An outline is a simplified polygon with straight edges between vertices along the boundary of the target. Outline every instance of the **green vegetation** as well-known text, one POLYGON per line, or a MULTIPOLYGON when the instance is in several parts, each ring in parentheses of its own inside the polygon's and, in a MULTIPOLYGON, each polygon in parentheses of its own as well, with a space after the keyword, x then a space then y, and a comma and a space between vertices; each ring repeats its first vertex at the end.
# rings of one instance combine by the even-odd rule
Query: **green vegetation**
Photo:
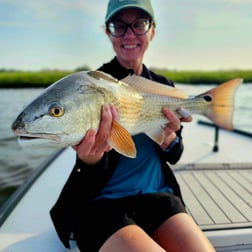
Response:
POLYGON ((0 87, 11 88, 33 87, 45 87, 53 83, 54 82, 70 73, 71 72, 63 71, 52 71, 30 72, 26 72, 15 71, 11 72, 0 72, 0 87))
MULTIPOLYGON (((252 70, 245 70, 215 71, 181 71, 162 69, 153 69, 152 70, 159 74, 163 75, 177 83, 203 84, 212 84, 221 83, 234 78, 243 78, 244 82, 248 82, 252 83, 252 70)), ((63 77, 74 72, 84 70, 90 70, 85 66, 72 71, 48 70, 41 71, 37 72, 11 71, 4 70, 0 70, 0 88, 10 88, 33 87, 46 87, 63 77)))
POLYGON ((46 87, 50 85, 56 81, 64 77, 69 74, 73 73, 73 72, 90 70, 88 66, 84 65, 72 71, 60 70, 45 70, 36 72, 28 71, 22 71, 10 70, 0 69, 0 88, 13 88, 34 87, 46 87))
POLYGON ((213 71, 173 71, 158 69, 152 69, 157 73, 163 75, 177 83, 203 84, 215 84, 222 83, 231 79, 239 78, 243 78, 245 83, 252 83, 252 70, 229 70, 223 71, 225 70, 213 71))

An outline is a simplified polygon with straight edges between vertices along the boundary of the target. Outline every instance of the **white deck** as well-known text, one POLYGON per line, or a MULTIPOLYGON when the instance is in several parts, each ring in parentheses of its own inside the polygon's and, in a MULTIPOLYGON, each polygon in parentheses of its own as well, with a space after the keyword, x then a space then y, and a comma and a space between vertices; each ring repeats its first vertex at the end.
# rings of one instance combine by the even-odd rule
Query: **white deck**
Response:
POLYGON ((51 208, 55 202, 67 178, 71 171, 75 161, 75 152, 70 148, 64 151, 64 155, 54 161, 51 166, 49 166, 27 192, 17 206, 9 216, 0 229, 0 252, 47 252, 61 252, 66 251, 65 249, 59 240, 52 224, 49 214, 51 208))
MULTIPOLYGON (((180 163, 172 167, 181 186, 183 196, 189 212, 204 231, 218 251, 252 251, 252 157, 252 138, 240 136, 224 131, 220 131, 220 151, 216 153, 212 152, 214 134, 213 130, 209 132, 209 127, 195 124, 186 125, 183 133, 185 145, 185 151, 180 163)), ((20 202, 0 228, 0 252, 29 252, 33 251, 40 252, 50 251, 55 252, 61 252, 66 251, 58 238, 49 216, 49 211, 59 194, 73 166, 75 159, 75 152, 69 148, 47 168, 24 196, 20 202)))

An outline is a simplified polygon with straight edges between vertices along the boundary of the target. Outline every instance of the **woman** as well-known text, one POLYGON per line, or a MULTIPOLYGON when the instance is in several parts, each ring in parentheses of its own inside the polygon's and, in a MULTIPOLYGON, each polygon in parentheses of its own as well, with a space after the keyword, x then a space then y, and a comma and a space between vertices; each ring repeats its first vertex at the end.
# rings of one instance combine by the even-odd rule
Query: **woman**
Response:
MULTIPOLYGON (((93 129, 89 130, 79 145, 74 147, 77 154, 77 160, 74 168, 57 202, 51 211, 51 215, 60 238, 67 248, 70 233, 72 232, 80 250, 89 252, 96 251, 151 251, 215 251, 210 243, 192 219, 186 212, 177 182, 167 162, 172 164, 177 162, 182 154, 183 148, 180 121, 188 122, 192 120, 191 116, 183 117, 179 120, 172 111, 166 108, 162 109, 169 122, 164 129, 166 138, 160 147, 144 134, 139 134, 133 137, 137 147, 137 157, 133 159, 127 158, 115 152, 106 142, 110 132, 112 120, 119 120, 120 114, 113 105, 105 105, 102 109, 102 116, 100 126, 97 132, 93 129)), ((145 53, 155 34, 155 23, 153 11, 150 1, 146 0, 133 1, 127 0, 122 1, 116 0, 110 0, 108 6, 105 22, 106 26, 106 32, 113 46, 116 56, 112 61, 102 66, 99 70, 106 72, 119 79, 133 73, 164 84, 174 86, 171 81, 148 70, 142 62, 145 53)), ((180 114, 185 114, 182 108, 180 114)))

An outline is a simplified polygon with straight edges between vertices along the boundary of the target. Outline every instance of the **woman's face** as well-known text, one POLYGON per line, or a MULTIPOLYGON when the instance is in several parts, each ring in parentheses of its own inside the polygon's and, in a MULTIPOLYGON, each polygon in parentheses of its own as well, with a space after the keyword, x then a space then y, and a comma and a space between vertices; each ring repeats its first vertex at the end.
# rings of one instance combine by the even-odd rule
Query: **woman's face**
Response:
MULTIPOLYGON (((142 35, 136 35, 128 26, 126 33, 121 37, 113 37, 107 29, 107 33, 112 43, 114 50, 116 53, 118 61, 125 67, 129 68, 133 68, 137 65, 142 63, 142 60, 145 52, 149 45, 149 43, 153 37, 155 32, 153 24, 150 29, 146 34, 142 35)), ((148 17, 141 11, 137 9, 127 9, 123 10, 116 15, 115 19, 122 21, 127 24, 130 24, 139 18, 144 18, 148 17)))

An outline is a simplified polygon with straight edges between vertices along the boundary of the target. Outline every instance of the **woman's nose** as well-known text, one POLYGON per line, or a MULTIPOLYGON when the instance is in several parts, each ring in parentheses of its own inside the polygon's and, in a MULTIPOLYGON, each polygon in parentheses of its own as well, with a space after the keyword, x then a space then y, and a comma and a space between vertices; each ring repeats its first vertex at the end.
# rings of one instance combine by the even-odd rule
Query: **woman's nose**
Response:
POLYGON ((124 35, 124 36, 131 37, 135 37, 135 33, 133 31, 131 27, 127 27, 127 29, 124 35))

